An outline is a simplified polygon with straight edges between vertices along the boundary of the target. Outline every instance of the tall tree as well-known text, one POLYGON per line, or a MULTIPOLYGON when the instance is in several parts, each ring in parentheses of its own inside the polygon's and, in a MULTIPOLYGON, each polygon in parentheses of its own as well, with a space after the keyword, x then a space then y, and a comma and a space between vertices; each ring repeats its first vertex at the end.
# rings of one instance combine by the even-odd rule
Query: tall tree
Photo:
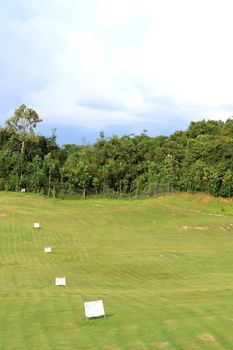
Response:
POLYGON ((52 158, 52 157, 51 153, 48 153, 44 158, 44 169, 47 174, 48 178, 48 189, 47 193, 49 197, 51 194, 51 184, 52 178, 55 173, 56 168, 57 164, 57 160, 52 158))
POLYGON ((27 140, 36 140, 37 138, 35 134, 34 129, 37 125, 38 123, 42 121, 37 113, 34 109, 30 108, 28 108, 25 104, 21 104, 17 109, 16 108, 14 113, 10 118, 6 120, 6 128, 9 132, 14 133, 18 135, 21 143, 21 172, 20 177, 22 177, 22 173, 25 148, 25 144, 27 140))

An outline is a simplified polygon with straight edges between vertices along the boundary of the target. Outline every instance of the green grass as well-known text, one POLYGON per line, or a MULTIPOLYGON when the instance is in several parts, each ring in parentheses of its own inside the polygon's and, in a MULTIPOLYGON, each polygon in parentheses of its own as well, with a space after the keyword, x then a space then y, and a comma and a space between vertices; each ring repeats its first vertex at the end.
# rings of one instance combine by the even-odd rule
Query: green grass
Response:
POLYGON ((50 199, 30 194, 0 193, 0 350, 63 350, 102 349, 106 350, 133 349, 145 350, 152 349, 233 349, 233 316, 232 312, 233 296, 233 202, 215 199, 202 195, 179 194, 140 201, 120 201, 104 200, 66 201, 50 199), (86 301, 103 299, 107 317, 86 321, 83 304, 86 301), (67 287, 55 287, 54 282, 55 276, 65 276, 67 280, 67 287), (44 254, 43 247, 50 244, 53 249, 53 254, 44 254), (33 229, 33 224, 38 220, 42 226, 40 230, 33 229))

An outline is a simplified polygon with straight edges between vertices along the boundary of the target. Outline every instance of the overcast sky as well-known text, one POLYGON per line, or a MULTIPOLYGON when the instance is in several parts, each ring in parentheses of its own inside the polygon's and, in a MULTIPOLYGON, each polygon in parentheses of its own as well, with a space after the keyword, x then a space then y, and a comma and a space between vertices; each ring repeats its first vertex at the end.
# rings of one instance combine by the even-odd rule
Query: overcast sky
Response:
POLYGON ((83 138, 92 143, 98 136, 100 130, 105 130, 106 135, 138 133, 147 128, 149 135, 168 134, 176 130, 185 129, 191 120, 199 120, 204 118, 225 120, 233 115, 233 67, 232 22, 233 0, 75 0, 0 0, 0 91, 1 95, 0 114, 0 125, 5 121, 22 102, 38 111, 43 120, 40 132, 50 134, 52 127, 57 127, 58 143, 80 143, 83 138))

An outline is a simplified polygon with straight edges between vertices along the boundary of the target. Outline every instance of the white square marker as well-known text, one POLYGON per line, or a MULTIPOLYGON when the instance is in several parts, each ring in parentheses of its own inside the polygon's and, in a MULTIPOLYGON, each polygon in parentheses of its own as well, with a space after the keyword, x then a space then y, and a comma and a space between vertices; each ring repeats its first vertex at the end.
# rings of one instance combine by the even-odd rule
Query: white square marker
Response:
POLYGON ((58 286, 65 286, 66 284, 66 278, 64 277, 56 277, 55 280, 55 285, 58 286))
POLYGON ((36 229, 40 228, 40 223, 34 223, 34 228, 38 228, 36 229))
POLYGON ((52 248, 50 247, 44 247, 44 252, 47 253, 51 253, 52 252, 52 248))
POLYGON ((102 300, 98 300, 96 301, 84 302, 84 306, 85 312, 86 317, 89 318, 96 317, 105 316, 105 314, 103 302, 102 300))
POLYGON ((26 189, 25 188, 21 188, 21 193, 25 193, 26 191, 26 189))

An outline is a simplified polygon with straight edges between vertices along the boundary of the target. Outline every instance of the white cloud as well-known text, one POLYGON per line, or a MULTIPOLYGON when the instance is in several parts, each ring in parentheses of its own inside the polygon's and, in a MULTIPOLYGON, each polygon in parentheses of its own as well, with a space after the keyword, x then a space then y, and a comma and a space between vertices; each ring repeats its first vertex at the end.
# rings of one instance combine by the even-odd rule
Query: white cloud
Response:
POLYGON ((226 118, 232 115, 231 104, 231 86, 233 79, 233 49, 231 43, 231 16, 233 8, 231 1, 189 0, 117 0, 48 0, 42 2, 38 0, 17 0, 24 12, 23 18, 15 16, 11 18, 5 17, 1 22, 1 30, 7 28, 8 38, 2 42, 2 52, 5 52, 4 71, 1 75, 2 87, 6 80, 15 87, 15 91, 23 102, 38 109, 44 120, 50 122, 75 124, 98 129, 111 124, 130 124, 148 122, 161 122, 162 118, 172 119, 179 114, 180 120, 193 120, 204 116, 214 118, 226 118))

